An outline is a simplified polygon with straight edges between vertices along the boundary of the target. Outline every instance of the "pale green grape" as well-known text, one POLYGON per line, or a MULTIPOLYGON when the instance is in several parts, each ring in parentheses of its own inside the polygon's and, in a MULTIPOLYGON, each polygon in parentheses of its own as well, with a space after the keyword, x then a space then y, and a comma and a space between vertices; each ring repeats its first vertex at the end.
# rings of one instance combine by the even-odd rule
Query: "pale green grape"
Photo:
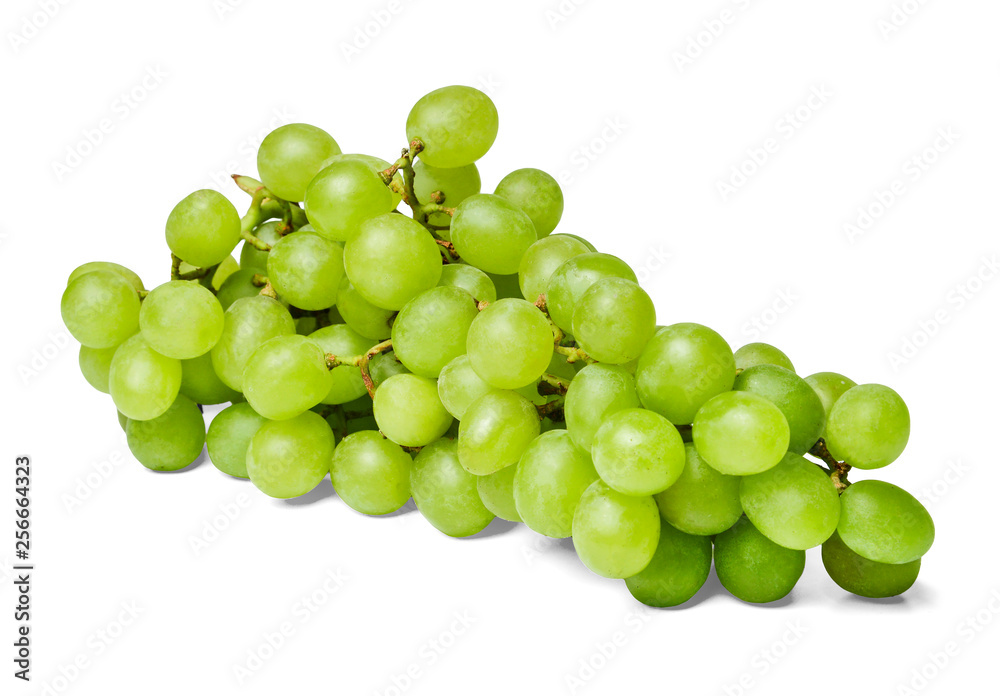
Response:
MULTIPOLYGON (((239 263, 239 267, 243 270, 263 275, 267 273, 267 262, 270 252, 261 250, 244 241, 241 248, 239 263)), ((283 222, 279 220, 271 220, 263 223, 253 230, 253 234, 262 241, 272 246, 284 237, 279 230, 283 226, 283 222)))
POLYGON ((329 393, 334 380, 327 368, 325 354, 318 344, 303 336, 291 335, 275 337, 261 344, 248 358, 243 373, 243 392, 248 402, 260 415, 273 420, 283 420, 292 418, 320 403, 329 393))
POLYGON ((165 413, 177 397, 182 379, 182 366, 179 360, 161 355, 151 348, 141 334, 136 334, 118 347, 111 361, 109 373, 109 392, 118 410, 132 420, 150 420, 165 413))
POLYGON ((732 389, 736 374, 733 353, 724 339, 710 328, 692 323, 681 323, 659 329, 649 341, 640 357, 635 371, 638 394, 644 406, 661 414, 673 423, 682 424, 691 423, 699 409, 711 398, 732 389))
POLYGON ((519 288, 523 297, 533 302, 542 294, 546 292, 550 277, 562 264, 571 258, 592 251, 584 242, 569 235, 560 235, 543 236, 526 250, 521 260, 518 272, 519 288))
POLYGON ((467 537, 482 531, 494 518, 494 514, 488 510, 482 501, 478 492, 478 477, 466 471, 459 463, 456 440, 440 439, 423 448, 413 461, 410 476, 412 496, 418 509, 433 526, 444 534, 454 537, 467 537))
POLYGON ((591 252, 572 256, 552 272, 544 289, 549 313, 556 325, 567 332, 572 332, 574 311, 581 297, 595 282, 604 278, 617 277, 637 282, 637 278, 631 268, 622 260, 609 254, 591 252))
POLYGON ((692 598, 703 586, 710 572, 712 559, 712 543, 708 537, 692 535, 679 530, 664 522, 661 526, 657 548, 650 563, 639 573, 625 579, 626 586, 634 598, 645 605, 656 607, 670 607, 680 605, 692 598))
POLYGON ((743 512, 740 500, 740 477, 720 473, 706 463, 698 454, 693 444, 687 443, 685 447, 686 461, 683 471, 674 484, 655 497, 662 517, 675 528, 689 534, 708 536, 720 533, 730 528, 739 519, 743 512))
POLYGON ((398 374, 388 378, 376 390, 373 404, 374 416, 380 430, 392 441, 402 446, 417 447, 426 445, 440 438, 448 429, 453 419, 441 402, 435 380, 412 374, 398 374))
POLYGON ((843 589, 857 595, 870 598, 885 598, 901 594, 910 588, 916 580, 920 571, 921 560, 917 559, 908 563, 896 564, 879 563, 862 557, 846 546, 836 532, 823 544, 822 551, 823 564, 831 578, 843 589))
POLYGON ((70 332, 81 344, 91 348, 109 348, 119 345, 139 329, 140 300, 134 286, 122 275, 106 270, 97 270, 80 275, 69 284, 62 295, 61 304, 62 319, 70 332))
POLYGON ((590 452, 595 434, 606 418, 623 409, 639 408, 640 404, 633 377, 624 367, 613 365, 593 364, 583 368, 572 381, 566 395, 565 404, 566 427, 575 442, 590 452))
POLYGON ((393 349, 398 359, 413 373, 424 377, 437 378, 448 363, 466 352, 466 341, 470 326, 479 313, 475 301, 467 291, 454 287, 438 286, 425 291, 410 300, 400 311, 393 324, 391 334, 393 349))
MULTIPOLYGON (((332 156, 326 159, 321 166, 321 170, 336 162, 347 160, 352 160, 359 161, 366 164, 369 168, 381 177, 381 173, 390 168, 390 163, 380 158, 370 155, 355 153, 345 153, 332 156)), ((404 186, 403 171, 397 171, 393 177, 393 182, 398 189, 402 190, 404 186)), ((395 209, 401 200, 401 195, 390 188, 392 198, 391 205, 391 209, 395 209)))
POLYGON ((262 183, 278 197, 288 201, 302 201, 309 183, 318 172, 326 159, 340 153, 341 149, 333 137, 318 127, 300 123, 293 123, 280 126, 268 134, 260 145, 257 155, 257 165, 262 183))
MULTIPOLYGON (((321 328, 309 334, 308 338, 318 345, 325 354, 331 354, 340 358, 349 358, 364 355, 372 345, 372 341, 358 334, 345 324, 339 324, 321 328)), ((345 404, 366 395, 366 390, 359 367, 351 365, 340 365, 330 370, 331 380, 331 387, 320 403, 328 404, 345 404)))
POLYGON ((334 162, 323 169, 311 180, 305 193, 304 204, 306 215, 317 233, 334 241, 343 242, 352 239, 358 232, 362 223, 374 217, 388 213, 395 207, 392 194, 380 176, 367 163, 354 159, 343 159, 334 162))
POLYGON ((469 472, 480 476, 490 474, 516 463, 530 443, 540 434, 540 421, 536 407, 525 398, 511 391, 497 390, 482 395, 468 406, 460 423, 459 431, 458 450, 461 465, 469 472))
POLYGON ((177 280, 168 282, 153 289, 143 301, 139 317, 139 325, 143 336, 153 349, 166 356, 182 360, 194 358, 210 351, 220 338, 225 324, 223 309, 211 291, 194 282, 177 280))
POLYGON ((468 355, 460 355, 447 364, 441 371, 438 381, 438 393, 443 405, 456 418, 461 420, 470 404, 483 395, 495 389, 480 378, 472 368, 468 355))
POLYGON ((266 271, 241 270, 237 271, 225 280, 216 295, 217 300, 224 311, 229 309, 236 300, 246 297, 252 297, 260 294, 261 287, 254 285, 252 281, 255 274, 262 274, 266 271))
POLYGON ((256 413, 247 402, 233 404, 220 412, 212 419, 208 429, 206 441, 208 454, 215 467, 228 475, 244 479, 248 478, 246 463, 247 459, 246 455, 252 438, 267 419, 256 413))
MULTIPOLYGON (((406 374, 410 372, 406 367, 399 362, 392 350, 378 354, 369 360, 369 374, 376 388, 383 382, 390 377, 397 374, 406 374)), ((368 405, 371 406, 371 399, 368 399, 368 405)))
POLYGON ((83 375, 89 384, 100 392, 109 393, 109 374, 111 362, 117 347, 96 349, 81 345, 79 353, 79 366, 83 375))
POLYGON ((781 350, 767 343, 757 342, 744 345, 735 352, 734 356, 737 369, 743 370, 758 365, 775 365, 794 372, 794 367, 791 361, 781 350))
POLYGON ((593 463, 600 477, 612 488, 627 495, 640 496, 652 495, 668 489, 679 477, 685 465, 685 452, 683 440, 675 427, 659 414, 644 409, 632 408, 618 411, 606 418, 594 436, 592 449, 593 463))
POLYGON ((533 222, 539 238, 547 236, 554 230, 562 216, 564 205, 564 197, 558 183, 552 176, 541 170, 530 168, 524 168, 513 171, 502 179, 494 193, 508 200, 527 214, 533 222))
POLYGON ((267 263, 267 275, 275 291, 291 304, 302 309, 311 310, 325 309, 335 304, 344 270, 343 250, 340 245, 315 233, 302 231, 284 236, 270 251, 267 263))
MULTIPOLYGON (((444 196, 443 205, 453 208, 472 195, 479 194, 481 190, 481 177, 475 164, 452 168, 439 168, 430 166, 420 159, 414 165, 414 193, 421 204, 432 203, 431 194, 440 191, 444 196)), ((428 219, 429 224, 445 227, 450 226, 452 220, 450 214, 437 212, 430 215, 428 219)))
POLYGON ((215 293, 220 289, 222 285, 231 275, 239 270, 239 265, 233 256, 229 255, 219 264, 214 272, 201 278, 199 283, 215 293))
POLYGON ((178 203, 169 214, 166 226, 166 241, 172 253, 193 266, 204 268, 220 263, 229 256, 241 239, 241 224, 239 215, 231 202, 222 194, 210 189, 202 189, 191 194, 178 203))
POLYGON ((554 343, 552 331, 544 315, 532 303, 512 298, 499 300, 486 307, 473 321, 468 333, 467 349, 472 367, 481 378, 491 385, 503 389, 516 389, 530 384, 539 378, 549 365, 554 349, 554 343))
POLYGON ((829 417, 832 406, 845 392, 858 385, 853 381, 843 375, 833 372, 820 372, 806 377, 805 381, 816 393, 823 404, 825 415, 829 417))
POLYGON ((588 452, 575 443, 566 430, 553 430, 542 434, 531 442, 523 453, 517 466, 502 470, 514 469, 513 494, 517 512, 529 528, 544 535, 557 538, 569 537, 572 533, 572 522, 577 506, 584 491, 599 478, 588 452))
POLYGON ((711 466, 721 473, 733 475, 746 475, 760 473, 776 465, 788 451, 789 431, 788 424, 780 409, 763 397, 747 392, 733 392, 722 393, 708 401, 698 412, 694 419, 692 438, 700 456, 711 466))
POLYGON ((411 457, 395 443, 382 437, 380 433, 370 430, 350 434, 338 445, 333 457, 331 476, 334 488, 345 503, 353 509, 368 515, 383 515, 397 510, 405 504, 410 497, 410 478, 412 463, 411 457))
POLYGON ((790 431, 788 450, 796 454, 803 454, 809 451, 823 433, 826 418, 822 402, 811 387, 801 378, 793 372, 780 366, 765 364, 746 368, 737 376, 733 386, 734 390, 757 394, 769 400, 779 408, 785 417, 790 431))
POLYGON ((287 309, 275 300, 265 296, 256 295, 252 297, 238 299, 225 312, 225 323, 222 335, 211 352, 212 362, 216 373, 225 384, 238 391, 243 391, 243 372, 250 355, 264 342, 274 337, 295 334, 294 322, 287 309))
POLYGON ((234 401, 240 398, 240 394, 221 381, 214 369, 210 353, 206 353, 195 358, 181 361, 182 369, 182 378, 179 392, 199 404, 211 405, 234 401))
POLYGON ((296 333, 297 335, 308 336, 314 332, 320 327, 317 318, 314 316, 303 316, 295 319, 296 333))
POLYGON ((850 485, 840 496, 841 512, 837 531, 841 539, 852 551, 869 560, 881 563, 899 564, 908 563, 922 557, 932 546, 935 534, 934 524, 929 513, 919 501, 903 489, 883 481, 865 480, 850 485))
POLYGON ((141 292, 145 290, 144 286, 139 276, 134 272, 126 267, 113 262, 96 261, 82 264, 72 271, 67 280, 67 286, 80 276, 97 270, 108 271, 115 273, 124 277, 134 287, 137 292, 141 292))
POLYGON ((123 432, 126 430, 127 424, 129 419, 123 414, 119 411, 117 411, 118 421, 123 432))
POLYGON ((714 557, 716 573, 722 585, 732 594, 745 602, 766 603, 781 599, 789 594, 801 576, 805 565, 805 551, 785 548, 771 541, 757 530, 746 517, 742 517, 732 528, 716 536, 714 543, 714 557))
POLYGON ((162 415, 148 420, 128 420, 126 427, 126 435, 129 448, 138 461, 147 468, 157 471, 174 471, 187 467, 199 457, 205 443, 206 436, 204 419, 196 403, 181 394, 162 415))
POLYGON ((596 360, 604 363, 621 364, 636 360, 654 333, 656 325, 655 309, 651 298, 634 282, 621 278, 605 278, 595 282, 579 297, 573 316, 573 333, 582 349, 596 360))
POLYGON ((323 479, 330 470, 334 454, 335 438, 328 423, 319 415, 311 411, 306 411, 293 418, 279 421, 268 421, 261 425, 252 438, 246 454, 246 468, 248 476, 255 486, 269 496, 284 499, 298 497, 314 489, 323 479))
POLYGON ((489 273, 505 275, 517 274, 523 254, 537 241, 537 236, 530 218, 525 213, 503 198, 489 194, 477 194, 467 198, 459 204, 453 217, 450 229, 450 237, 457 253, 468 263, 489 273))
POLYGON ((586 566, 599 575, 610 578, 626 578, 636 575, 649 565, 657 548, 661 525, 660 519, 654 499, 649 496, 633 497, 618 492, 599 480, 589 486, 583 494, 576 509, 572 526, 572 537, 577 554, 586 566))
POLYGON ((514 464, 491 474, 478 477, 478 492, 483 503, 493 514, 502 519, 514 522, 522 522, 521 518, 516 507, 513 490, 514 480, 518 466, 514 464))
POLYGON ((831 407, 825 433, 826 444, 831 454, 836 458, 860 469, 874 469, 884 467, 896 460, 904 450, 909 438, 910 428, 910 418, 908 408, 900 396, 888 387, 876 384, 866 384, 850 388, 831 407))
POLYGON ((597 252, 597 249, 592 243, 580 236, 567 233, 555 233, 557 234, 572 238, 580 242, 585 245, 590 252, 597 252))
POLYGON ((484 272, 472 266, 464 264, 451 263, 443 266, 441 276, 438 282, 438 286, 451 286, 460 288, 466 291, 477 301, 495 302, 497 298, 497 291, 491 278, 484 272))
POLYGON ((372 304, 359 293, 345 276, 342 280, 338 292, 337 303, 335 308, 348 326, 358 334, 370 339, 377 341, 387 338, 391 335, 391 325, 396 313, 394 310, 383 309, 372 304))
POLYGON ((466 86, 455 85, 437 89, 425 95, 413 106, 407 118, 406 131, 408 143, 418 138, 425 147, 419 154, 421 160, 434 167, 447 168, 462 167, 473 163, 486 154, 496 138, 499 124, 497 110, 491 99, 478 89, 466 86))

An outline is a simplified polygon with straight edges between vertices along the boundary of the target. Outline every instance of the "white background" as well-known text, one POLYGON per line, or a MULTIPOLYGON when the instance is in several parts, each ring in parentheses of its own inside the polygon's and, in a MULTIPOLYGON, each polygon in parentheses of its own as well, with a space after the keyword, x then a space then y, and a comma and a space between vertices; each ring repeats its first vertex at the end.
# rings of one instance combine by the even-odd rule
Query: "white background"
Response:
POLYGON ((996 215, 1000 6, 986 0, 921 2, 890 0, 654 2, 472 2, 456 0, 88 2, 9 0, 3 3, 0 258, 3 292, 3 473, 0 477, 0 558, 12 562, 13 456, 33 455, 34 680, 29 687, 10 676, 14 594, 7 572, 0 574, 0 692, 93 694, 262 693, 412 694, 837 693, 982 693, 995 688, 999 563, 995 537, 998 308, 996 215), (412 511, 378 520, 353 513, 324 486, 304 501, 276 502, 202 463, 173 476, 147 472, 129 455, 110 400, 84 383, 57 311, 65 276, 84 260, 105 259, 129 265, 152 287, 169 277, 163 223, 173 204, 195 188, 218 187, 243 209, 249 200, 224 178, 231 171, 254 173, 252 149, 267 130, 289 119, 328 129, 345 149, 396 158, 409 108, 424 92, 457 82, 488 90, 501 112, 500 138, 480 165, 486 192, 514 167, 539 166, 563 180, 567 209, 559 230, 582 235, 633 264, 657 304, 660 324, 694 320, 718 329, 735 348, 756 338, 782 346, 803 375, 826 369, 895 387, 911 407, 913 430, 907 453, 879 475, 918 494, 936 518, 938 535, 916 586, 899 600, 868 601, 848 596, 827 579, 815 550, 794 593, 776 606, 749 606, 726 595, 714 577, 688 607, 644 612, 618 581, 599 579, 582 567, 571 547, 498 522, 479 538, 452 541, 412 511), (844 228, 895 184, 894 200, 853 237, 844 228), (250 651, 271 656, 240 685, 234 670, 250 651), (227 527, 199 554, 191 546, 208 524, 227 527), (726 195, 719 189, 741 165, 753 173, 726 195), (290 635, 276 651, 265 641, 287 621, 290 635), (328 571, 344 579, 333 594, 322 590, 328 571), (311 612, 300 601, 313 593, 326 604, 311 612), (104 120, 101 142, 85 144, 104 120), (952 656, 932 661, 952 641, 952 656))

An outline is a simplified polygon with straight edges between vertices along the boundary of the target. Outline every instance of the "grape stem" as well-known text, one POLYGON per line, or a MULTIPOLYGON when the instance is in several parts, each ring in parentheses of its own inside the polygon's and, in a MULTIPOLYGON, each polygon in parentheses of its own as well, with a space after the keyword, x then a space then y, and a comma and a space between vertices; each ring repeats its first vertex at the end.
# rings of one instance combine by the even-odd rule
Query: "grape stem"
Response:
POLYGON ((843 492, 851 484, 847 480, 847 475, 852 467, 844 462, 838 461, 829 451, 823 438, 820 438, 809 451, 809 454, 823 461, 830 468, 822 467, 828 473, 838 492, 838 494, 843 492))
POLYGON ((574 346, 566 346, 557 344, 554 348, 555 352, 565 356, 567 363, 572 364, 579 361, 582 361, 589 365, 599 362, 589 356, 586 352, 579 348, 574 346))
POLYGON ((253 234, 253 230, 269 219, 280 218, 284 222, 278 232, 285 234, 299 228, 308 223, 305 213, 298 205, 279 198, 272 193, 259 181, 249 176, 235 174, 231 176, 239 188, 252 196, 250 208, 241 220, 241 236, 246 243, 261 251, 270 251, 271 246, 253 234))
POLYGON ((266 275, 258 274, 254 274, 251 279, 252 284, 257 287, 263 287, 269 283, 269 279, 266 275))
POLYGON ((570 381, 549 373, 543 373, 541 376, 541 381, 538 386, 538 391, 540 395, 550 395, 554 394, 565 395, 570 385, 570 381))
POLYGON ((326 356, 326 362, 327 368, 331 370, 337 367, 345 365, 359 367, 363 356, 339 357, 329 352, 326 356))
POLYGON ((460 261, 460 257, 455 250, 454 245, 449 241, 441 239, 435 238, 436 243, 439 245, 445 263, 456 262, 460 261))
POLYGON ((360 359, 358 365, 360 369, 363 381, 369 396, 374 399, 376 388, 370 374, 369 365, 371 359, 377 355, 391 348, 392 346, 392 339, 387 339, 368 350, 360 359))
POLYGON ((564 408, 564 398, 559 398, 550 402, 540 405, 535 405, 540 418, 547 417, 554 421, 565 421, 564 408))
POLYGON ((264 296, 269 297, 276 300, 278 296, 271 283, 268 279, 258 294, 264 296))

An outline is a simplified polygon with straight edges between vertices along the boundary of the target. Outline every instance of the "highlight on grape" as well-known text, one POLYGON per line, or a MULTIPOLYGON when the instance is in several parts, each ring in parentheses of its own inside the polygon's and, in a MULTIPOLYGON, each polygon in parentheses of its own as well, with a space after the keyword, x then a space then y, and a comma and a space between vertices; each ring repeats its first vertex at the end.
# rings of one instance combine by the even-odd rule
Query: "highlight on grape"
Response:
POLYGON ((912 587, 935 530, 926 508, 904 489, 876 479, 848 482, 849 471, 881 469, 901 457, 910 434, 910 415, 902 398, 888 386, 857 383, 833 371, 801 377, 782 350, 759 341, 734 350, 720 334, 695 322, 658 325, 654 304, 628 263, 559 228, 565 202, 558 181, 540 169, 516 169, 485 193, 476 164, 493 146, 500 122, 490 97, 473 87, 448 86, 421 97, 405 119, 407 146, 395 162, 348 151, 318 126, 285 124, 266 135, 257 154, 258 177, 232 176, 251 201, 244 215, 216 190, 195 191, 176 204, 164 226, 172 261, 170 280, 148 291, 138 275, 115 262, 89 262, 72 271, 61 301, 63 321, 78 342, 80 371, 94 388, 111 396, 134 457, 150 470, 173 471, 192 465, 206 446, 214 466, 277 499, 303 496, 330 478, 342 501, 369 516, 392 513, 412 499, 431 526, 451 537, 473 536, 499 516, 553 539, 570 537, 581 561, 597 575, 620 580, 638 601, 654 607, 681 605, 699 592, 713 565, 723 586, 742 601, 767 604, 787 596, 802 574, 808 548, 822 546, 822 563, 837 586, 864 597, 892 597, 912 587), (225 406, 206 429, 202 405, 225 406))

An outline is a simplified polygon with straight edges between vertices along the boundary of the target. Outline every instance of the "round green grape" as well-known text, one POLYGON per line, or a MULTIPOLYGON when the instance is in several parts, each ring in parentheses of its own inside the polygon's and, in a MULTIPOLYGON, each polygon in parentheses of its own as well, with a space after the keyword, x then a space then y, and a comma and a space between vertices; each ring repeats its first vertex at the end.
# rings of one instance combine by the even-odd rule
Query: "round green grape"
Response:
POLYGON ((327 166, 312 179, 307 188, 304 199, 305 212, 316 232, 332 241, 345 242, 356 236, 362 223, 370 219, 390 212, 395 206, 392 194, 380 176, 367 163, 354 159, 340 159, 327 166))
POLYGON ((625 579, 625 583, 632 596, 641 603, 654 607, 670 607, 680 605, 692 598, 703 586, 710 572, 712 559, 712 543, 708 537, 692 535, 676 529, 664 521, 661 527, 658 544, 651 561, 640 573, 625 579))
POLYGON ((467 537, 482 531, 496 517, 484 505, 478 492, 478 477, 465 470, 459 463, 456 440, 451 439, 440 439, 423 448, 413 461, 410 478, 413 499, 418 509, 433 526, 444 534, 454 537, 467 537))
POLYGON ((623 366, 598 364, 585 366, 572 381, 566 394, 564 407, 567 430, 577 444, 590 452, 595 434, 606 418, 621 410, 636 408, 641 406, 633 377, 623 366))
POLYGON ((496 390, 482 395, 469 405, 460 423, 459 430, 458 451, 461 465, 469 472, 481 476, 490 474, 518 462, 526 448, 540 433, 540 419, 535 406, 514 391, 496 390))
POLYGON ((112 359, 109 371, 109 392, 118 410, 132 420, 150 420, 165 413, 177 398, 182 378, 182 366, 180 361, 160 354, 151 348, 141 334, 137 334, 120 345, 112 359))
POLYGON ((63 321, 72 335, 83 345, 94 349, 109 348, 119 345, 139 329, 140 299, 133 285, 122 275, 106 270, 98 270, 80 275, 68 285, 61 298, 61 312, 63 321))
POLYGON ((821 401, 812 388, 801 378, 793 372, 780 366, 764 364, 745 369, 737 376, 733 386, 734 390, 757 394, 769 400, 779 408, 785 417, 790 430, 789 451, 796 454, 804 454, 812 448, 823 433, 825 424, 825 412, 821 401))
POLYGON ((424 377, 437 378, 448 363, 466 352, 466 342, 470 326, 479 313, 475 301, 469 293, 457 287, 438 286, 425 291, 410 300, 400 311, 393 324, 391 334, 393 349, 398 359, 413 373, 424 377))
POLYGON ((720 473, 706 463, 698 454, 693 444, 687 443, 685 447, 685 466, 677 480, 668 488, 655 496, 660 513, 664 520, 679 530, 694 535, 708 536, 720 533, 730 528, 739 519, 743 512, 740 500, 740 477, 720 473))
MULTIPOLYGON (((324 169, 331 164, 341 161, 350 160, 359 161, 365 164, 373 171, 381 177, 381 173, 390 168, 390 163, 380 158, 370 155, 355 153, 344 153, 342 154, 334 155, 326 159, 321 166, 320 170, 324 169)), ((394 185, 399 191, 403 190, 404 182, 402 171, 397 170, 393 178, 394 185)), ((401 200, 401 195, 390 187, 391 198, 391 209, 395 209, 401 200)))
POLYGON ((240 393, 223 383, 216 373, 213 366, 210 353, 206 353, 195 358, 181 361, 182 369, 182 378, 179 392, 199 404, 211 405, 234 401, 240 398, 240 393))
POLYGON ((525 213, 503 198, 489 194, 477 194, 467 198, 458 205, 451 223, 450 237, 457 253, 468 263, 489 273, 507 275, 517 273, 523 256, 529 247, 537 241, 537 236, 530 218, 525 213))
POLYGON ((212 292, 198 284, 190 281, 171 281, 153 289, 143 301, 139 317, 139 326, 144 337, 153 349, 166 356, 182 360, 194 358, 209 352, 218 341, 224 328, 224 311, 212 292))
POLYGON ((464 264, 451 263, 443 266, 441 276, 438 282, 438 286, 451 286, 460 288, 466 291, 477 301, 494 302, 497 298, 497 291, 493 282, 487 274, 475 267, 464 264))
POLYGON ((412 142, 416 139, 424 143, 419 155, 421 160, 434 167, 455 168, 471 164, 485 155, 495 140, 499 125, 497 109, 490 98, 480 90, 467 86, 455 85, 437 89, 423 96, 412 108, 407 118, 406 127, 407 142, 412 142))
POLYGON ((908 590, 915 582, 918 576, 921 564, 920 559, 901 564, 889 564, 872 561, 859 555, 846 546, 836 532, 822 546, 822 560, 827 572, 837 585, 849 592, 863 597, 874 598, 883 598, 896 596, 908 590))
POLYGON ((581 297, 595 282, 604 278, 617 277, 637 282, 636 275, 624 261, 609 254, 589 252, 570 257, 552 272, 544 289, 549 314, 555 324, 565 331, 572 332, 574 311, 581 297))
POLYGON ((292 305, 307 310, 318 310, 325 309, 335 304, 344 270, 343 251, 339 244, 312 232, 297 232, 285 236, 272 247, 267 263, 267 275, 275 291, 292 305))
POLYGON ((692 438, 700 456, 711 466, 721 473, 733 475, 749 475, 763 472, 778 464, 788 450, 790 428, 780 409, 765 398, 748 392, 725 392, 711 399, 698 411, 694 419, 692 438))
MULTIPOLYGON (((406 374, 410 372, 395 356, 396 355, 391 351, 378 354, 369 360, 369 374, 376 389, 383 382, 390 377, 397 374, 406 374)), ((367 402, 371 407, 371 398, 367 402)))
POLYGON ((330 470, 334 454, 335 440, 329 424, 319 415, 310 410, 290 419, 278 421, 270 420, 261 425, 251 439, 246 456, 246 470, 251 482, 265 494, 275 498, 286 499, 301 496, 314 489, 323 479, 330 470))
POLYGON ((255 274, 262 274, 266 271, 245 270, 241 269, 227 278, 220 288, 216 295, 217 300, 224 311, 229 309, 236 300, 246 297, 252 297, 260 294, 261 287, 254 285, 253 280, 255 274))
POLYGON ((496 301, 488 306, 473 320, 468 332, 467 349, 472 367, 480 377, 492 386, 503 389, 516 389, 532 383, 544 373, 550 362, 554 348, 553 333, 544 315, 532 304, 526 301, 511 298, 496 301))
POLYGON ((341 149, 333 137, 321 129, 307 124, 293 123, 280 126, 268 134, 260 145, 257 155, 257 165, 262 183, 279 198, 289 201, 302 201, 309 183, 318 172, 326 159, 341 153, 341 149))
POLYGON ((171 252, 184 261, 199 268, 206 268, 220 263, 229 256, 241 239, 241 224, 240 217, 232 203, 222 194, 210 189, 202 189, 187 196, 174 207, 168 217, 166 225, 166 240, 171 252))
POLYGON ((246 464, 248 448, 253 437, 267 419, 256 413, 247 402, 233 404, 220 412, 212 419, 208 429, 206 441, 209 457, 217 469, 231 476, 244 479, 248 478, 246 464))
POLYGON ((586 566, 603 577, 624 579, 636 575, 648 566, 658 546, 661 524, 654 499, 650 496, 634 497, 617 492, 599 479, 589 486, 582 495, 575 512, 572 527, 573 542, 578 555, 586 566))
MULTIPOLYGON (((309 334, 308 338, 318 345, 325 354, 331 354, 340 358, 350 358, 363 355, 372 347, 371 340, 358 334, 345 324, 335 324, 317 330, 309 334)), ((345 364, 330 369, 331 381, 330 390, 320 403, 326 404, 345 404, 366 395, 367 391, 359 368, 353 365, 345 364)))
POLYGON ((350 434, 337 446, 333 458, 331 478, 338 495, 354 510, 369 515, 383 515, 396 511, 406 503, 410 496, 411 457, 395 443, 385 439, 376 431, 368 430, 350 434))
POLYGON ((376 390, 373 402, 374 416, 380 430, 392 441, 402 446, 417 447, 427 445, 441 437, 448 429, 454 419, 441 402, 435 380, 412 374, 399 374, 388 378, 376 390))
POLYGON ((94 388, 103 393, 109 393, 109 375, 111 362, 117 347, 97 349, 81 345, 79 353, 79 367, 87 382, 94 388))
POLYGON ((852 551, 869 560, 881 563, 898 564, 909 563, 923 557, 933 544, 935 533, 934 523, 930 515, 920 502, 905 490, 886 482, 874 480, 863 480, 850 485, 840 496, 841 512, 837 531, 841 539, 852 551))
POLYGON ((67 286, 82 275, 98 270, 113 272, 124 277, 134 287, 137 292, 143 292, 145 289, 143 283, 138 275, 128 268, 113 262, 96 261, 82 264, 72 271, 67 280, 67 286))
POLYGON ((865 384, 848 389, 831 407, 825 433, 826 444, 831 454, 836 458, 860 469, 875 469, 883 467, 895 461, 905 449, 910 434, 910 416, 906 404, 898 394, 888 387, 876 384, 865 384))
POLYGON ((480 378, 472 368, 468 355, 460 355, 447 364, 441 371, 438 381, 438 393, 443 405, 456 418, 461 420, 470 404, 484 394, 495 389, 480 378))
POLYGON ((392 321, 396 314, 394 310, 383 309, 372 304, 364 298, 359 293, 345 276, 342 280, 339 288, 336 307, 345 323, 361 336, 377 341, 387 338, 391 335, 391 327, 392 321))
POLYGON ((604 278, 591 285, 580 297, 574 310, 573 333, 582 349, 596 360, 604 363, 621 364, 636 360, 654 333, 656 325, 655 309, 651 298, 634 282, 621 278, 604 278))
POLYGON ((562 191, 558 183, 552 176, 541 170, 530 168, 524 168, 513 171, 502 179, 494 193, 508 200, 527 214, 533 222, 539 238, 547 236, 554 230, 561 218, 564 206, 564 199, 562 191))
POLYGON ((275 300, 265 296, 256 295, 236 300, 226 311, 223 333, 211 351, 213 367, 221 380, 230 387, 238 391, 243 391, 243 371, 250 356, 261 344, 274 337, 295 334, 295 324, 287 309, 275 300))
POLYGON ((518 466, 514 464, 491 474, 478 477, 478 491, 483 504, 496 516, 507 521, 518 522, 522 521, 516 507, 513 490, 514 480, 518 466))
POLYGON ((295 335, 275 337, 261 344, 248 358, 243 373, 243 392, 248 402, 260 415, 273 420, 283 420, 295 417, 320 403, 329 393, 334 381, 326 364, 325 354, 318 344, 306 337, 295 335))
POLYGON ((744 345, 735 352, 734 356, 737 369, 742 370, 759 365, 775 365, 794 372, 794 367, 790 359, 781 350, 767 343, 757 342, 744 345))
POLYGON ((817 393, 823 405, 827 419, 833 405, 846 391, 858 385, 854 381, 840 374, 832 372, 820 372, 806 377, 804 381, 817 393))
POLYGON ((155 418, 147 420, 128 420, 126 427, 126 435, 129 448, 139 462, 149 469, 157 471, 175 471, 191 465, 200 456, 206 440, 205 423, 197 404, 181 394, 165 412, 155 418))
MULTIPOLYGON (((244 242, 241 247, 239 263, 240 269, 263 275, 267 273, 267 263, 270 252, 258 249, 248 242, 244 242)), ((285 236, 279 231, 285 224, 279 220, 272 220, 263 223, 253 230, 253 235, 272 247, 285 236)))
POLYGON ((714 557, 716 572, 721 584, 734 596, 746 602, 765 603, 776 601, 788 595, 800 578, 805 566, 805 551, 786 548, 771 541, 753 526, 747 518, 742 517, 732 528, 716 536, 714 543, 714 557))
POLYGON ((659 414, 644 409, 632 408, 618 411, 606 418, 593 439, 592 453, 594 466, 601 478, 612 488, 627 495, 640 496, 652 495, 668 489, 679 477, 685 465, 685 452, 683 440, 675 427, 659 414))
POLYGON ((541 434, 527 446, 516 467, 509 467, 503 471, 514 468, 513 494, 517 512, 530 529, 550 537, 563 538, 571 536, 573 517, 583 492, 599 478, 588 452, 575 443, 566 430, 553 430, 541 434))
MULTIPOLYGON (((418 201, 422 204, 433 203, 432 194, 439 192, 445 196, 441 204, 455 209, 464 199, 481 192, 481 178, 476 164, 470 164, 463 167, 449 168, 439 168, 430 166, 421 159, 414 164, 414 192, 418 201)), ((447 213, 435 212, 428 217, 428 223, 443 227, 450 226, 452 219, 447 213)))
POLYGON ((519 288, 522 296, 534 302, 541 295, 545 293, 551 276, 563 263, 572 258, 592 251, 585 243, 569 235, 560 234, 552 236, 543 236, 526 250, 521 260, 518 271, 519 288))

